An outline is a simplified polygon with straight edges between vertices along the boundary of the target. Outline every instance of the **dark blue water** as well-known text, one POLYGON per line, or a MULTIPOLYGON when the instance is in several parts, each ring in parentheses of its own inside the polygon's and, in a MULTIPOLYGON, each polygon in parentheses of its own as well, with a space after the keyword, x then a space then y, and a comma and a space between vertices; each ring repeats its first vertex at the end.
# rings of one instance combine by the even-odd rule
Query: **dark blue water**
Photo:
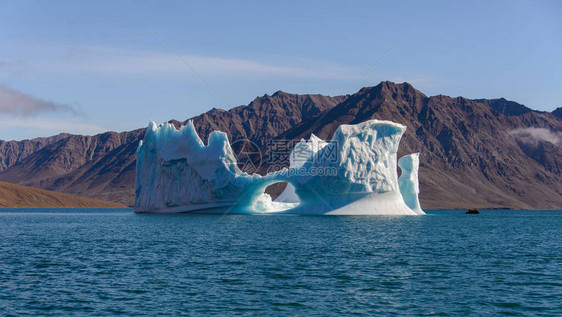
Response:
POLYGON ((466 215, 461 211, 431 211, 425 216, 387 217, 360 217, 268 215, 262 216, 164 215, 133 214, 131 210, 75 209, 0 209, 0 315, 35 314, 111 315, 121 313, 130 315, 179 314, 204 315, 339 315, 344 314, 403 315, 562 315, 562 211, 483 211, 481 215, 466 215))

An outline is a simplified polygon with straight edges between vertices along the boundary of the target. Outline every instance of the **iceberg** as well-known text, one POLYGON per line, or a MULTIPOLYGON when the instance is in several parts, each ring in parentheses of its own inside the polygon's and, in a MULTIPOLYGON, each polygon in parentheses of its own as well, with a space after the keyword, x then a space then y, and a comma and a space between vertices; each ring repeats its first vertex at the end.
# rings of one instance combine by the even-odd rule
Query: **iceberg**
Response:
POLYGON ((192 122, 178 129, 168 122, 158 126, 151 121, 137 150, 137 167, 134 212, 151 212, 174 213, 178 212, 254 214, 259 213, 278 213, 332 215, 414 215, 423 214, 418 198, 419 191, 418 174, 419 162, 417 153, 405 156, 397 160, 398 145, 406 127, 390 121, 370 120, 354 125, 341 125, 328 143, 313 135, 307 140, 301 140, 290 153, 290 167, 263 176, 256 174, 251 175, 240 170, 236 157, 224 132, 214 131, 209 135, 206 146, 199 137, 192 122), (285 190, 274 200, 264 192, 266 187, 279 182, 288 182, 285 190), (398 179, 398 166, 402 172, 398 179))

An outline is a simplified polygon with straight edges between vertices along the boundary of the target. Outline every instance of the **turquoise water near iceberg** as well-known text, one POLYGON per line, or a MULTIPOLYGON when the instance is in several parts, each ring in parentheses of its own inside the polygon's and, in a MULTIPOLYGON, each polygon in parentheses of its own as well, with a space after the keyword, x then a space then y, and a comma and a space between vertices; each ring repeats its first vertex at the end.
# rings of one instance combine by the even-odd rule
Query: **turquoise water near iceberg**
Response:
POLYGON ((0 315, 39 314, 82 315, 242 315, 347 315, 360 314, 405 316, 412 315, 499 315, 562 316, 562 211, 485 210, 479 215, 465 215, 463 211, 440 210, 427 212, 426 216, 378 217, 262 215, 165 215, 135 214, 129 209, 0 209, 0 315))

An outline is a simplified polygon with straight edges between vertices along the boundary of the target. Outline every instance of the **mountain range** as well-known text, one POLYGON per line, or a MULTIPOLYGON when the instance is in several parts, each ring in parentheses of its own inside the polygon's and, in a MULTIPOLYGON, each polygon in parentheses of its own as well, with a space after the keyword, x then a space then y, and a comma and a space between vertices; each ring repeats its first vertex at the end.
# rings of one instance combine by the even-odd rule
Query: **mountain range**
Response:
MULTIPOLYGON (((226 131, 231 141, 249 140, 267 156, 271 143, 297 141, 313 133, 322 139, 329 139, 340 124, 356 124, 369 119, 391 120, 406 125, 407 130, 401 142, 399 155, 420 151, 420 200, 423 208, 495 208, 562 209, 562 107, 551 113, 536 111, 518 103, 504 99, 471 99, 439 95, 428 97, 407 83, 383 82, 376 86, 363 88, 353 95, 331 97, 320 95, 297 95, 280 91, 257 98, 247 105, 226 110, 214 109, 191 119, 204 141, 212 130, 226 131)), ((144 128, 120 133, 108 132, 93 136, 63 134, 47 138, 19 141, 0 142, 0 180, 8 182, 131 205, 134 199, 135 151, 144 134, 144 128)), ((259 171, 264 173, 272 162, 265 160, 259 171)), ((170 120, 178 127, 189 121, 170 120)))

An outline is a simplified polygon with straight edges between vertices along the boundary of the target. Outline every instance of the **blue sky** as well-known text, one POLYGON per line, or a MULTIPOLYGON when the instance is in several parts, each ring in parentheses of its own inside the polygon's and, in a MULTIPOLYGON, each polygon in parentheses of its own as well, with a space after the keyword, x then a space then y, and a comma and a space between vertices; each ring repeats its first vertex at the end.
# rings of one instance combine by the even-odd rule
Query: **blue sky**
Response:
POLYGON ((160 122, 172 119, 184 120, 214 107, 227 108, 249 103, 255 97, 281 90, 294 93, 316 93, 334 95, 355 92, 364 86, 373 86, 384 80, 410 83, 427 95, 441 94, 474 98, 507 98, 539 110, 551 111, 562 105, 562 1, 408 1, 390 2, 362 1, 165 1, 0 1, 0 139, 7 140, 47 136, 63 132, 93 134, 108 130, 123 131, 144 127, 150 119, 160 122), (218 93, 226 103, 214 94, 151 30, 156 30, 218 93), (406 32, 406 36, 356 85, 352 85, 406 32))

